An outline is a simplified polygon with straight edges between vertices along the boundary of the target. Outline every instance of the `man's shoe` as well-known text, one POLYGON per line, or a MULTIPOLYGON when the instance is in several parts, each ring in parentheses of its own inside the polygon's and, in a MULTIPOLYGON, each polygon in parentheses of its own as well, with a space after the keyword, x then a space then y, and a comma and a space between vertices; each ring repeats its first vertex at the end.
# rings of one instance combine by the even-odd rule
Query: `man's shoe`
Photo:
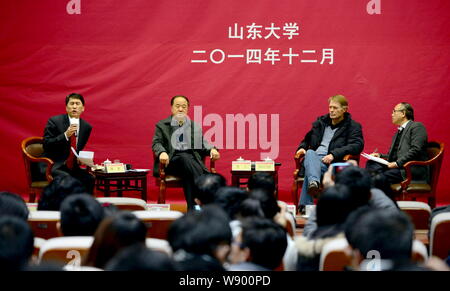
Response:
POLYGON ((317 197, 320 192, 319 183, 316 181, 311 181, 308 185, 308 194, 314 198, 318 198, 317 197))

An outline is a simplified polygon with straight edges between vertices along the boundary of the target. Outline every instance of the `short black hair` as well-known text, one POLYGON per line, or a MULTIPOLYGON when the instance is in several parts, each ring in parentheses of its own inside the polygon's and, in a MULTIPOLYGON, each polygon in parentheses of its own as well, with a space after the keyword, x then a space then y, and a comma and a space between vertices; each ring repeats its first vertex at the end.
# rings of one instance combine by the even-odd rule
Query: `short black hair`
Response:
POLYGON ((368 253, 373 250, 378 251, 381 259, 388 259, 400 264, 411 259, 412 251, 412 246, 414 234, 414 227, 410 219, 407 214, 396 209, 375 209, 367 206, 362 207, 350 214, 346 223, 345 234, 347 240, 352 248, 359 250, 362 256, 366 257, 368 253))
POLYGON ((93 236, 98 226, 103 219, 105 214, 104 210, 100 203, 95 198, 88 194, 76 194, 68 197, 62 202, 60 210, 61 214, 61 230, 64 236, 93 236))
POLYGON ((0 271, 16 271, 23 270, 27 265, 32 255, 34 248, 34 236, 29 224, 20 218, 12 216, 0 217, 0 271))
POLYGON ((180 95, 176 95, 172 97, 171 100, 171 107, 173 104, 175 99, 179 97, 184 98, 187 102, 189 106, 190 102, 189 100, 186 96, 180 95))
POLYGON ((275 215, 279 212, 280 212, 280 208, 276 199, 273 192, 270 192, 264 189, 258 188, 254 190, 252 190, 249 194, 249 198, 251 198, 259 200, 261 204, 261 207, 266 218, 271 219, 273 219, 275 215))
POLYGON ((249 247, 251 262, 264 267, 270 270, 276 269, 281 263, 287 247, 287 237, 285 229, 270 219, 251 217, 252 218, 247 218, 242 221, 242 241, 241 248, 249 247))
POLYGON ((252 190, 259 189, 263 189, 269 192, 274 193, 276 189, 274 180, 273 175, 265 172, 257 172, 250 176, 250 177, 248 181, 248 186, 247 186, 250 191, 252 190))
POLYGON ((183 250, 189 253, 203 255, 208 255, 214 258, 214 253, 218 246, 223 243, 227 244, 231 244, 232 234, 229 224, 230 220, 225 212, 221 208, 213 204, 204 206, 201 211, 194 211, 186 213, 186 214, 173 222, 169 227, 167 239, 173 251, 183 250))
POLYGON ((0 216, 11 215, 26 220, 28 219, 29 211, 25 201, 22 197, 17 194, 5 191, 0 193, 0 216))
POLYGON ((347 167, 336 175, 335 182, 337 184, 342 184, 348 187, 353 198, 352 199, 353 206, 356 210, 357 207, 367 205, 369 201, 371 196, 371 192, 372 180, 369 172, 365 169, 354 166, 347 167))
POLYGON ((141 243, 137 243, 120 250, 107 264, 104 270, 111 271, 175 271, 173 262, 169 256, 163 252, 152 250, 146 247, 146 245, 141 243))
POLYGON ((412 106, 408 103, 406 102, 402 102, 399 104, 402 104, 403 108, 402 110, 405 112, 405 115, 408 120, 410 120, 414 121, 414 110, 412 106))
POLYGON ((85 193, 86 189, 82 183, 77 179, 72 176, 68 175, 59 175, 54 178, 50 184, 45 187, 42 194, 41 198, 39 199, 37 209, 42 210, 59 211, 62 201, 68 196, 72 194, 76 194, 85 193))
POLYGON ((83 106, 85 105, 85 101, 83 96, 80 94, 76 93, 72 93, 68 95, 67 94, 65 101, 66 107, 68 103, 71 98, 74 99, 78 99, 82 102, 83 106))
POLYGON ((218 189, 222 187, 226 186, 226 179, 222 175, 214 173, 207 173, 196 178, 195 180, 194 197, 200 200, 203 205, 208 204, 213 202, 215 198, 214 197, 218 189))
POLYGON ((215 196, 214 203, 222 208, 228 215, 231 220, 235 219, 238 212, 241 204, 244 200, 248 198, 248 193, 243 189, 236 187, 223 187, 218 189, 215 196))

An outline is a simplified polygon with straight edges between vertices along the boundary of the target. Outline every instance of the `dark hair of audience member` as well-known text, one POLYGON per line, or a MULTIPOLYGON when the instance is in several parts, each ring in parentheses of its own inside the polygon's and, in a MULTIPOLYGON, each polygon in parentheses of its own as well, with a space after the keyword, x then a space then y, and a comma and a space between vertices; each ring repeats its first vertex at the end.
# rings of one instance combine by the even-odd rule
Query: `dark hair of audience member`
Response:
POLYGON ((9 215, 17 217, 26 220, 28 219, 29 211, 25 201, 22 197, 17 194, 5 191, 0 192, 0 216, 4 216, 9 215))
POLYGON ((104 217, 104 210, 100 203, 95 198, 88 194, 75 194, 68 197, 62 202, 60 210, 61 214, 61 231, 64 236, 93 236, 98 226, 104 217))
POLYGON ((335 184, 342 184, 348 187, 352 196, 353 196, 352 200, 353 208, 355 209, 361 206, 367 205, 370 199, 371 195, 371 177, 368 171, 365 169, 354 166, 351 166, 346 168, 337 174, 335 180, 335 184))
POLYGON ((240 205, 240 206, 236 215, 237 218, 242 219, 248 217, 258 217, 263 218, 265 217, 261 204, 260 200, 253 198, 246 198, 240 205))
POLYGON ((105 268, 106 271, 175 271, 173 262, 167 254, 147 248, 145 244, 137 243, 123 249, 118 252, 107 264, 105 268))
POLYGON ((337 184, 325 189, 319 197, 317 202, 316 211, 317 224, 318 228, 312 233, 311 238, 326 237, 334 236, 344 231, 344 224, 349 214, 355 209, 355 204, 351 202, 353 198, 348 187, 341 184, 337 184))
POLYGON ((123 211, 112 217, 105 218, 98 227, 95 233, 93 243, 85 259, 84 265, 103 269, 108 261, 117 254, 119 250, 136 243, 145 243, 147 231, 145 224, 130 212, 123 211))
POLYGON ((240 188, 234 187, 221 187, 216 193, 214 203, 223 209, 228 215, 231 221, 232 220, 236 219, 236 214, 238 213, 241 203, 248 197, 248 193, 244 190, 240 188))
POLYGON ((199 176, 195 179, 194 194, 194 198, 197 198, 201 203, 201 205, 205 205, 213 202, 215 198, 215 194, 219 188, 226 186, 226 179, 222 175, 215 173, 210 173, 199 176))
POLYGON ((252 190, 249 194, 249 198, 251 198, 259 200, 261 204, 261 207, 266 218, 270 219, 274 219, 275 215, 279 212, 280 212, 280 208, 276 199, 273 192, 270 192, 261 188, 256 188, 258 189, 252 190))
POLYGON ((251 217, 242 220, 242 239, 241 248, 249 247, 251 262, 264 267, 270 270, 276 269, 281 263, 287 247, 287 237, 285 229, 270 219, 251 217))
POLYGON ((232 238, 232 233, 229 224, 230 221, 227 214, 218 206, 211 204, 202 208, 202 211, 190 212, 173 222, 169 228, 167 239, 174 253, 181 250, 186 253, 199 256, 206 255, 210 258, 215 259, 216 263, 204 265, 198 260, 192 260, 191 265, 178 263, 180 270, 198 270, 196 271, 207 270, 202 268, 210 268, 215 266, 216 270, 223 270, 222 263, 225 258, 219 257, 218 250, 224 246, 230 246, 232 238))
POLYGON ((42 210, 59 211, 62 201, 68 196, 72 194, 77 194, 86 192, 84 185, 77 179, 69 175, 55 177, 49 185, 44 188, 42 195, 38 202, 37 210, 42 210))
POLYGON ((23 270, 28 264, 34 249, 34 235, 28 223, 21 218, 13 216, 2 216, 0 219, 0 271, 16 271, 23 270))
POLYGON ((351 214, 348 218, 345 229, 345 235, 348 242, 353 249, 359 250, 363 258, 366 258, 368 253, 373 250, 377 251, 382 259, 391 260, 398 265, 411 263, 412 246, 414 235, 414 227, 409 217, 404 212, 392 209, 375 209, 368 207, 362 207, 351 214))
POLYGON ((247 188, 248 186, 249 191, 255 190, 258 189, 263 189, 270 193, 274 195, 276 189, 274 179, 272 175, 268 173, 264 172, 256 172, 249 178, 247 188))

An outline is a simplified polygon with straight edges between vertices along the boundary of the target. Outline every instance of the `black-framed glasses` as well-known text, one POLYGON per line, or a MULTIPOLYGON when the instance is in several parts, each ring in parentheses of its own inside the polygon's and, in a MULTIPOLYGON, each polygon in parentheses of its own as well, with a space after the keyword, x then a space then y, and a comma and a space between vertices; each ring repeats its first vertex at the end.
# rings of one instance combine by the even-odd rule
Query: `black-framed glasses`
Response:
POLYGON ((401 109, 403 110, 395 110, 395 109, 391 112, 394 114, 396 112, 403 112, 406 110, 401 109))

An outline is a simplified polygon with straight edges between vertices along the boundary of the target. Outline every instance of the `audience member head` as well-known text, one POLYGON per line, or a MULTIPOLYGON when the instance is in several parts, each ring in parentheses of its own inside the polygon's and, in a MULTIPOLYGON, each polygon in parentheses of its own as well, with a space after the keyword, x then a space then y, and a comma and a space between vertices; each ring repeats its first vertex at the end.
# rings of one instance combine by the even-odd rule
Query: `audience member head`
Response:
POLYGON ((243 201, 242 202, 239 207, 238 212, 236 215, 239 219, 242 219, 248 217, 258 217, 263 218, 265 217, 261 204, 260 200, 255 198, 249 198, 251 197, 247 198, 243 201))
POLYGON ((195 183, 194 195, 194 199, 198 205, 205 205, 213 202, 215 198, 214 199, 215 194, 219 188, 226 186, 226 180, 222 175, 214 173, 209 173, 200 176, 196 178, 195 183))
POLYGON ((349 166, 344 169, 336 175, 335 183, 344 185, 348 187, 352 196, 353 206, 355 209, 361 206, 367 205, 370 199, 371 195, 370 188, 371 190, 371 177, 368 171, 365 169, 354 166, 349 166))
POLYGON ((276 199, 273 192, 270 192, 266 190, 259 188, 256 189, 251 191, 249 195, 250 198, 256 199, 260 201, 261 205, 261 207, 266 218, 270 219, 274 219, 275 215, 279 212, 280 212, 280 208, 276 199))
POLYGON ((136 243, 145 243, 147 231, 145 224, 134 215, 131 212, 123 211, 112 217, 105 218, 100 224, 97 229, 94 236, 94 241, 90 249, 86 258, 85 265, 100 268, 104 268, 107 262, 118 253, 119 250, 136 243))
POLYGON ((274 179, 272 175, 268 173, 264 172, 256 172, 249 178, 248 182, 248 186, 247 186, 249 190, 250 191, 258 189, 263 189, 270 193, 274 194, 276 189, 274 179))
POLYGON ((345 235, 348 242, 354 251, 355 258, 358 265, 364 258, 371 258, 371 252, 376 251, 382 260, 390 260, 395 264, 408 264, 411 260, 414 231, 414 227, 407 214, 401 211, 390 209, 373 209, 369 207, 362 207, 351 214, 348 218, 345 229, 345 235))
POLYGON ((317 224, 318 228, 312 235, 312 237, 327 237, 336 235, 338 233, 343 231, 345 221, 350 213, 355 209, 355 205, 352 202, 352 196, 347 186, 340 184, 335 184, 337 185, 325 189, 319 197, 317 202, 316 211, 317 224))
POLYGON ((29 211, 26 203, 22 197, 17 194, 9 192, 3 191, 5 192, 0 192, 0 216, 4 216, 8 215, 17 217, 26 220, 28 219, 29 211))
POLYGON ((175 271, 175 269, 172 261, 167 254, 157 251, 152 250, 148 248, 143 244, 135 244, 125 248, 117 253, 107 264, 105 268, 106 271, 175 271))
POLYGON ((235 219, 240 207, 240 204, 248 197, 248 193, 244 190, 240 188, 234 187, 221 187, 216 193, 214 203, 222 208, 228 215, 231 220, 235 219))
POLYGON ((34 235, 28 223, 21 218, 12 216, 2 216, 0 219, 0 271, 16 271, 23 270, 27 265, 32 255, 34 248, 34 235))
POLYGON ((100 203, 95 198, 88 194, 75 194, 68 197, 62 202, 60 210, 61 214, 61 231, 64 236, 93 236, 98 226, 104 217, 104 210, 100 203))
POLYGON ((222 263, 225 262, 230 250, 230 244, 232 239, 232 235, 227 214, 218 206, 212 204, 203 207, 201 211, 189 212, 172 223, 168 232, 168 241, 171 246, 174 253, 181 250, 187 253, 198 255, 206 255, 222 263))
POLYGON ((286 231, 279 225, 270 219, 251 217, 253 218, 247 218, 242 221, 242 231, 236 238, 232 248, 232 252, 230 255, 230 261, 235 264, 238 263, 248 261, 270 270, 276 269, 281 263, 287 247, 287 238, 286 231))
POLYGON ((60 176, 56 176, 50 184, 44 188, 42 195, 38 203, 37 210, 42 210, 59 211, 62 201, 68 196, 72 194, 86 193, 86 190, 82 183, 77 179, 69 175, 62 175, 60 176))

